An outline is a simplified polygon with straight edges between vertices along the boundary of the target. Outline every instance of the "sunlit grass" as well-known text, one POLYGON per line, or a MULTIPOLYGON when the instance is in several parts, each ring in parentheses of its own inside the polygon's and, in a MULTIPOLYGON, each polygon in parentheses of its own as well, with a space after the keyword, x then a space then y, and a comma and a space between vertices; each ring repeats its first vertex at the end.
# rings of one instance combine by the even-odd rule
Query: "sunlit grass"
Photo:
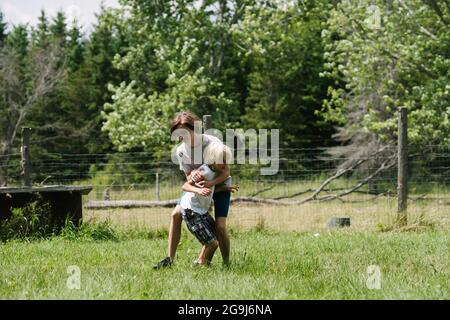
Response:
POLYGON ((228 268, 222 267, 219 253, 210 268, 192 268, 191 264, 201 246, 184 230, 175 264, 170 270, 152 271, 152 264, 164 256, 166 245, 165 235, 138 233, 133 229, 121 229, 116 240, 94 240, 87 238, 69 240, 59 237, 41 241, 26 242, 18 241, 1 244, 0 275, 0 298, 6 299, 244 299, 447 299, 450 295, 448 266, 450 261, 448 253, 449 233, 443 231, 405 232, 395 233, 358 232, 347 230, 319 233, 272 232, 264 229, 243 231, 231 229, 232 249, 232 265, 228 268), (367 288, 367 268, 371 265, 379 266, 381 273, 381 286, 380 290, 367 288), (73 265, 80 267, 80 290, 67 288, 67 267, 73 265))

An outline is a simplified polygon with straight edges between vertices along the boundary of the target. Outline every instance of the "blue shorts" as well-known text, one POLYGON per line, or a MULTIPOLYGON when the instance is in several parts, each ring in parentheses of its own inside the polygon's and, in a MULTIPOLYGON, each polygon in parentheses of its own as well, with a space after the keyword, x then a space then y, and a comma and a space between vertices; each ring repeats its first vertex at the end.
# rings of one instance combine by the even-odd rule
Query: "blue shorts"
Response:
POLYGON ((220 191, 213 194, 214 206, 214 210, 215 216, 216 218, 221 217, 226 218, 228 215, 229 208, 230 204, 231 192, 227 191, 220 191))
MULTIPOLYGON (((214 208, 214 210, 215 218, 220 217, 226 218, 228 215, 230 203, 231 196, 231 192, 227 191, 221 191, 213 194, 214 208)), ((177 200, 177 205, 181 204, 179 203, 181 198, 177 200)), ((182 195, 184 195, 184 191, 182 195)))

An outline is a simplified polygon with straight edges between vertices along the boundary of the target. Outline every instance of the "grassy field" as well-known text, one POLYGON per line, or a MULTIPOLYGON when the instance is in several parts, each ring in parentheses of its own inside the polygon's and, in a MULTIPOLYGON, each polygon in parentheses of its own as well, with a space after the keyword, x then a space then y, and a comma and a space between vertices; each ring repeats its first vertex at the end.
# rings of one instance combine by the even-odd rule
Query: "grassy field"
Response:
MULTIPOLYGON (((318 232, 326 229, 327 221, 332 217, 351 217, 352 230, 361 231, 374 231, 386 229, 393 224, 396 218, 397 200, 393 198, 367 202, 349 203, 342 203, 338 201, 333 201, 321 203, 308 203, 301 205, 281 205, 233 204, 230 209, 228 224, 232 227, 246 230, 257 227, 262 227, 275 231, 318 232)), ((169 224, 169 219, 172 208, 141 208, 127 209, 113 208, 115 209, 85 210, 84 215, 86 220, 94 222, 109 221, 115 226, 129 226, 133 228, 149 228, 158 229, 167 228, 169 224)), ((439 226, 444 229, 450 230, 450 205, 436 201, 416 201, 408 206, 408 216, 411 224, 423 223, 439 226)))
MULTIPOLYGON (((437 199, 410 201, 408 212, 409 221, 407 227, 391 230, 396 216, 396 197, 384 197, 366 201, 369 196, 356 194, 346 198, 346 201, 314 202, 293 206, 233 204, 228 218, 232 244, 232 264, 228 268, 221 266, 221 257, 218 253, 210 268, 195 268, 190 265, 198 253, 200 246, 184 227, 176 263, 168 270, 154 271, 151 266, 165 256, 170 208, 159 208, 84 210, 84 220, 89 229, 78 232, 70 230, 61 235, 41 240, 18 240, 1 243, 0 272, 0 299, 224 299, 450 299, 450 209, 447 189, 435 189, 433 194, 438 195, 437 199), (346 216, 351 218, 351 228, 329 231, 325 225, 332 216, 346 216), (368 269, 372 264, 378 266, 381 273, 381 289, 369 289, 366 284, 369 278, 368 269), (73 265, 80 267, 80 290, 67 288, 68 267, 73 265)), ((117 198, 125 199, 140 198, 138 193, 131 190, 117 198)))
MULTIPOLYGON (((277 179, 275 183, 268 180, 261 181, 249 179, 240 179, 233 177, 235 183, 240 185, 240 189, 236 196, 250 196, 257 193, 257 197, 271 198, 291 196, 299 192, 316 189, 320 186, 327 177, 323 176, 315 179, 295 180, 287 180, 277 179)), ((110 194, 111 200, 156 200, 155 186, 150 184, 137 185, 131 184, 128 186, 122 185, 121 187, 115 186, 110 187, 110 194)), ((410 182, 409 194, 413 197, 425 196, 429 199, 445 199, 449 200, 450 188, 448 184, 433 182, 410 182)), ((162 200, 176 199, 180 197, 182 180, 173 177, 167 178, 161 180, 159 191, 161 201, 162 200)), ((103 192, 112 182, 102 180, 105 176, 101 176, 91 179, 74 182, 74 185, 90 185, 94 187, 91 193, 85 197, 85 200, 102 200, 103 192)), ((326 195, 328 190, 341 190, 349 188, 355 185, 359 180, 347 178, 341 178, 335 180, 328 185, 326 190, 320 195, 326 195)), ((393 179, 379 182, 380 192, 385 192, 395 195, 396 191, 396 181, 393 179)), ((346 200, 365 200, 373 198, 373 195, 353 193, 349 196, 342 199, 346 200)), ((299 200, 312 194, 312 192, 306 192, 291 198, 293 200, 299 200)), ((368 192, 368 186, 366 184, 358 190, 364 192, 368 192)), ((389 199, 389 197, 381 197, 381 199, 389 199)))
POLYGON ((0 298, 5 299, 157 299, 450 299, 449 274, 449 250, 450 236, 446 230, 428 230, 412 232, 359 232, 348 230, 319 233, 275 232, 259 229, 240 231, 232 229, 233 263, 227 268, 222 266, 219 254, 210 268, 195 268, 190 266, 200 247, 187 232, 183 232, 177 263, 169 270, 153 271, 150 265, 163 256, 166 244, 166 232, 122 230, 112 232, 101 241, 91 237, 72 237, 62 236, 40 241, 12 241, 1 245, 0 274, 0 298), (381 273, 381 289, 370 289, 365 285, 368 278, 367 268, 370 264, 379 266, 381 273), (68 278, 67 269, 69 265, 77 265, 81 272, 80 289, 68 290, 66 283, 68 278))

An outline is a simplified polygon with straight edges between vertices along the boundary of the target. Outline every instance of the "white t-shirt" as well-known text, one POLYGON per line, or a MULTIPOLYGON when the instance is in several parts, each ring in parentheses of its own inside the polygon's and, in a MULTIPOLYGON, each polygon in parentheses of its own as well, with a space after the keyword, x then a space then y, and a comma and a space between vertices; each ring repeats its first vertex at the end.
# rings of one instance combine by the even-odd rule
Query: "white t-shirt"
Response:
POLYGON ((179 163, 180 169, 186 173, 186 174, 190 172, 195 169, 199 168, 203 163, 203 154, 206 148, 210 143, 215 142, 222 143, 217 137, 210 135, 202 134, 202 147, 196 145, 195 149, 191 147, 183 141, 176 149, 176 155, 179 163), (194 164, 194 152, 198 150, 201 156, 200 163, 194 164))
MULTIPOLYGON (((211 192, 209 196, 203 196, 193 192, 185 192, 181 198, 180 202, 180 206, 184 209, 190 209, 195 212, 201 214, 206 214, 211 204, 213 194, 214 190, 214 186, 211 187, 211 192)), ((216 173, 209 168, 205 163, 198 168, 204 176, 205 180, 210 181, 215 178, 216 173)))

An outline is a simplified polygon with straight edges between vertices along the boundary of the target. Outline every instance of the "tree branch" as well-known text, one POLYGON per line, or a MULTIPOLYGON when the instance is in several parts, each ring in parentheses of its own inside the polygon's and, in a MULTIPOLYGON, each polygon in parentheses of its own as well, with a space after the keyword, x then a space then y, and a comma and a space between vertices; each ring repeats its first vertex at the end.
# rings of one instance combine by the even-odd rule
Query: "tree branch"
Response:
MULTIPOLYGON (((438 39, 434 34, 424 27, 418 23, 416 22, 417 26, 418 26, 420 31, 425 34, 429 36, 434 40, 438 40, 438 39)), ((414 14, 414 12, 405 4, 403 0, 398 0, 399 4, 406 10, 407 10, 410 15, 413 16, 414 14)), ((412 17, 415 22, 416 20, 413 18, 415 17, 412 17)))
POLYGON ((389 160, 382 163, 382 164, 376 171, 367 177, 362 180, 354 186, 351 188, 345 191, 335 195, 330 195, 322 197, 316 200, 324 201, 327 201, 336 199, 349 194, 357 190, 367 183, 377 175, 381 172, 390 168, 396 164, 396 162, 392 161, 388 164, 389 160))
MULTIPOLYGON (((437 76, 434 72, 427 68, 425 65, 421 64, 414 63, 407 60, 402 59, 399 55, 396 54, 391 52, 385 48, 381 48, 382 52, 387 55, 391 58, 397 61, 401 61, 405 63, 411 67, 416 68, 420 71, 427 75, 431 78, 436 78, 437 76)), ((354 30, 361 38, 362 39, 367 39, 371 41, 377 42, 377 40, 367 36, 368 32, 367 31, 361 23, 357 19, 351 18, 341 7, 340 9, 341 13, 343 13, 349 20, 353 22, 358 26, 361 31, 361 32, 358 32, 358 30, 354 30)))

